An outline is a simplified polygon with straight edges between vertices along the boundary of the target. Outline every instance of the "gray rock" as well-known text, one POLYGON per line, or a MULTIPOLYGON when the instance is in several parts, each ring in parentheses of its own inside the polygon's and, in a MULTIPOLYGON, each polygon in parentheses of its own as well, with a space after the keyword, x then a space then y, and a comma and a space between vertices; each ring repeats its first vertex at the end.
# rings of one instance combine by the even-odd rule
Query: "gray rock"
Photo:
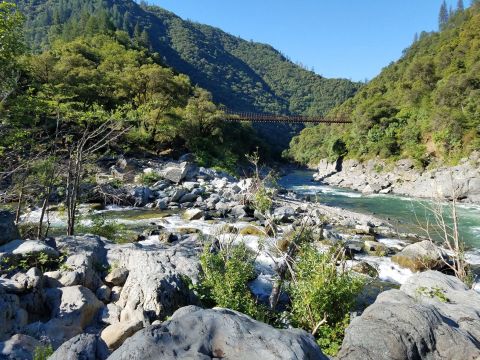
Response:
POLYGON ((161 210, 165 210, 168 209, 168 200, 166 199, 160 199, 156 201, 156 207, 161 210))
POLYGON ((105 303, 110 302, 111 290, 108 286, 104 285, 103 285, 97 289, 96 293, 95 293, 97 298, 101 301, 105 303))
POLYGON ((12 294, 6 294, 2 288, 0 288, 0 341, 5 340, 11 335, 16 332, 19 332, 22 327, 26 325, 25 312, 20 306, 19 296, 12 294))
POLYGON ((129 270, 124 267, 115 267, 109 272, 105 278, 105 281, 115 286, 123 286, 125 283, 127 279, 129 272, 129 270))
POLYGON ((28 332, 38 338, 45 336, 49 339, 55 347, 75 336, 83 332, 85 328, 93 323, 100 309, 104 306, 89 289, 81 286, 71 286, 73 287, 56 288, 46 290, 47 304, 51 311, 51 320, 45 323, 33 323, 28 326, 28 332))
POLYGON ((59 256, 58 251, 41 241, 37 240, 27 240, 25 241, 17 239, 10 242, 0 247, 0 253, 5 253, 13 255, 23 256, 32 255, 37 255, 43 253, 51 257, 55 258, 59 256))
POLYGON ((153 198, 153 194, 149 187, 138 187, 134 189, 133 189, 131 194, 134 198, 135 202, 135 206, 145 206, 153 198))
POLYGON ((276 359, 318 359, 327 360, 315 342, 314 338, 302 330, 278 330, 266 324, 256 321, 245 315, 228 309, 211 309, 205 310, 191 306, 179 310, 173 315, 171 320, 160 325, 152 326, 138 332, 133 336, 125 341, 123 345, 110 356, 109 360, 124 360, 138 358, 145 360, 164 359, 209 359, 216 358, 241 360, 254 358, 263 360, 276 359))
POLYGON ((189 221, 194 220, 198 220, 202 218, 205 214, 204 211, 203 211, 199 209, 189 209, 184 212, 183 217, 184 219, 189 221))
POLYGON ((176 190, 175 191, 172 195, 171 200, 173 202, 179 202, 179 201, 183 196, 187 194, 187 191, 185 189, 181 188, 176 190))
POLYGON ((113 286, 111 290, 111 301, 114 302, 118 301, 120 299, 120 295, 123 288, 124 287, 118 286, 113 286))
POLYGON ((100 321, 105 324, 110 325, 116 323, 120 321, 121 308, 118 306, 112 303, 106 305, 106 306, 102 308, 99 317, 100 321))
POLYGON ((188 287, 181 278, 186 275, 194 281, 198 280, 199 266, 198 256, 201 251, 201 246, 193 237, 168 245, 160 244, 148 245, 147 250, 132 244, 112 247, 108 254, 110 262, 115 262, 131 271, 121 291, 120 297, 116 304, 122 308, 140 310, 146 314, 151 321, 170 315, 178 308, 194 302, 188 287))
POLYGON ((13 214, 8 211, 0 211, 0 245, 5 244, 13 240, 20 239, 20 235, 18 230, 14 222, 15 218, 13 214))
POLYGON ((397 254, 392 257, 392 261, 403 267, 408 268, 413 271, 419 271, 427 269, 442 269, 445 265, 444 260, 447 260, 447 256, 443 250, 428 240, 425 240, 420 242, 408 245, 397 254))
POLYGON ((16 334, 9 339, 3 342, 0 342, 0 359, 5 360, 34 360, 34 352, 37 347, 41 346, 41 343, 37 340, 30 336, 21 334, 16 334))
POLYGON ((189 193, 188 193, 181 197, 181 199, 179 201, 180 205, 181 204, 189 202, 193 202, 197 200, 198 196, 197 194, 189 193))
POLYGON ((283 206, 283 207, 276 208, 274 211, 274 218, 279 221, 284 222, 286 222, 291 221, 295 214, 295 210, 291 207, 287 206, 283 206))
POLYGON ((104 360, 109 354, 108 350, 104 344, 93 334, 80 334, 67 341, 58 348, 49 358, 49 360, 104 360))
POLYGON ((166 179, 174 183, 180 183, 186 176, 188 172, 191 168, 190 164, 186 162, 181 162, 183 163, 177 164, 173 163, 169 164, 166 168, 161 171, 161 176, 166 179))
POLYGON ((245 206, 241 205, 235 205, 231 210, 231 215, 232 215, 237 218, 244 218, 248 216, 246 210, 245 211, 245 206))
POLYGON ((343 360, 367 359, 371 360, 396 359, 459 359, 476 359, 480 357, 480 313, 480 294, 470 290, 456 278, 434 271, 428 271, 410 277, 400 290, 390 290, 380 294, 374 304, 367 308, 361 316, 354 319, 346 330, 345 338, 338 359, 343 360))

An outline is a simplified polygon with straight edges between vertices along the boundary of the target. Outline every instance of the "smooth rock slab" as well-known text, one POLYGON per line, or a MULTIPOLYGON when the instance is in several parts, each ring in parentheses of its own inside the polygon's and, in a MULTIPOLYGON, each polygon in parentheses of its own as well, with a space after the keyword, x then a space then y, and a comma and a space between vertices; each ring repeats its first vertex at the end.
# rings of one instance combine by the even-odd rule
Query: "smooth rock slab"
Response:
POLYGON ((51 257, 58 257, 59 255, 58 251, 47 245, 44 242, 36 240, 27 240, 25 241, 16 239, 0 247, 0 253, 5 253, 9 254, 22 256, 31 255, 35 255, 43 253, 51 257))
POLYGON ((179 310, 173 315, 171 320, 159 325, 151 326, 138 332, 130 338, 110 356, 108 360, 122 360, 139 359, 146 360, 169 359, 210 359, 215 358, 244 360, 311 359, 327 360, 315 342, 314 338, 303 330, 278 330, 268 325, 254 320, 246 315, 227 309, 210 309, 206 310, 193 306, 189 306, 179 310))
POLYGON ((428 271, 410 277, 400 290, 390 290, 380 294, 374 304, 368 307, 360 317, 355 318, 347 328, 341 351, 338 356, 338 360, 355 360, 359 359, 376 360, 392 359, 397 360, 409 359, 429 360, 440 359, 459 360, 480 359, 480 294, 470 290, 459 280, 436 271, 428 271))

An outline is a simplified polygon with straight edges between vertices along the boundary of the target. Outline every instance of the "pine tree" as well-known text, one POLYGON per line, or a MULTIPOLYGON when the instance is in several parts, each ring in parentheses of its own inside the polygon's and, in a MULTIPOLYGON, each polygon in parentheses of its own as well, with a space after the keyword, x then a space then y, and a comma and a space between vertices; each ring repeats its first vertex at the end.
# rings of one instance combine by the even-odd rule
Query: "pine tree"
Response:
POLYGON ((413 43, 414 43, 418 42, 419 38, 419 36, 417 32, 416 34, 415 32, 414 37, 413 43))
POLYGON ((445 0, 444 0, 440 8, 439 17, 439 29, 441 30, 445 27, 448 22, 449 16, 447 5, 445 0))
POLYGON ((464 4, 463 0, 458 0, 457 5, 457 10, 461 12, 462 11, 464 11, 464 4))

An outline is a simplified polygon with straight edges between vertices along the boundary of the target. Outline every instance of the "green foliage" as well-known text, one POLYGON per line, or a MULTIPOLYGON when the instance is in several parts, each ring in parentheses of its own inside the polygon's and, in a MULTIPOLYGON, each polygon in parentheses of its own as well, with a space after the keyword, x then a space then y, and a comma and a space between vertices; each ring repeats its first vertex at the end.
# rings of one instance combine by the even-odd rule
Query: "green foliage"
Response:
POLYGON ((48 360, 48 359, 54 352, 52 345, 48 344, 49 345, 42 345, 35 347, 33 356, 33 360, 48 360))
POLYGON ((416 289, 416 293, 419 295, 424 296, 431 298, 435 298, 439 300, 440 302, 447 303, 451 301, 448 298, 445 294, 445 290, 437 286, 435 287, 420 287, 416 289))
POLYGON ((161 178, 158 173, 152 171, 150 172, 143 173, 140 175, 139 182, 142 184, 147 186, 151 186, 160 180, 161 178))
POLYGON ((266 316, 266 312, 262 307, 257 304, 248 287, 248 282, 252 280, 255 276, 254 267, 254 258, 243 243, 226 248, 222 248, 217 252, 211 252, 209 244, 205 247, 200 259, 203 272, 196 290, 203 302, 208 306, 217 306, 227 308, 241 312, 257 319, 264 320, 266 316))
POLYGON ((419 165, 425 166, 430 162, 454 163, 463 157, 480 148, 480 32, 480 4, 473 4, 470 8, 453 13, 440 32, 422 33, 419 39, 408 48, 400 60, 388 66, 353 97, 331 111, 328 116, 334 118, 347 118, 354 122, 350 125, 331 127, 322 125, 304 129, 300 135, 292 140, 288 155, 297 161, 306 164, 314 164, 324 158, 333 159, 343 154, 335 152, 332 145, 339 139, 345 144, 345 151, 348 157, 364 160, 378 156, 388 159, 411 158, 417 161, 419 165))
MULTIPOLYGON (((27 14, 27 40, 34 50, 44 49, 46 44, 54 38, 70 41, 81 35, 114 34, 122 44, 147 48, 158 53, 163 63, 190 77, 192 82, 211 92, 214 101, 236 110, 281 113, 323 114, 355 93, 361 85, 345 79, 326 79, 301 65, 296 64, 268 45, 243 40, 212 27, 184 20, 173 14, 156 6, 139 5, 132 1, 111 2, 92 0, 40 0, 18 0, 19 7, 27 14)), ((287 126, 273 126, 262 124, 255 127, 275 145, 282 144, 287 147, 294 128, 287 126)))
POLYGON ((349 313, 353 306, 356 298, 362 289, 365 282, 360 278, 355 276, 345 268, 345 260, 342 250, 334 248, 325 253, 320 253, 311 243, 301 246, 294 269, 295 273, 295 280, 290 284, 289 291, 291 298, 291 317, 294 324, 306 330, 314 332, 323 351, 330 355, 334 355, 339 348, 343 339, 343 332, 348 322, 349 313), (323 324, 319 327, 317 326, 323 319, 323 324), (337 262, 341 264, 337 268, 337 262))
POLYGON ((112 241, 117 241, 117 237, 119 237, 121 232, 125 230, 125 228, 122 224, 118 224, 115 220, 109 220, 102 214, 97 214, 92 217, 90 225, 82 225, 78 227, 78 233, 86 233, 96 235, 107 238, 112 241))
POLYGON ((0 111, 3 103, 14 90, 17 84, 19 68, 17 60, 24 50, 23 35, 22 29, 23 23, 23 17, 13 3, 1 1, 0 4, 0 87, 0 111))

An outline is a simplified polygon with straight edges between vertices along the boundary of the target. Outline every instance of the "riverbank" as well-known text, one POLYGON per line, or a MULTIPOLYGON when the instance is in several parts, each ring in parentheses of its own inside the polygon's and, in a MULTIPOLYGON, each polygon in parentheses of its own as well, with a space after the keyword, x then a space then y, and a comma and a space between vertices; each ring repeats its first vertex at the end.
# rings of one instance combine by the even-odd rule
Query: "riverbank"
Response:
MULTIPOLYGON (((132 237, 120 240, 114 232, 108 239, 90 234, 73 237, 55 236, 44 241, 19 241, 13 230, 0 249, 0 258, 26 265, 21 269, 2 268, 0 286, 0 312, 7 320, 0 325, 0 337, 8 348, 26 353, 47 342, 58 349, 54 358, 74 358, 70 349, 77 347, 88 348, 96 354, 95 359, 120 358, 122 353, 135 355, 150 330, 165 326, 166 331, 174 331, 165 318, 171 316, 192 320, 201 327, 208 323, 207 318, 218 314, 192 307, 187 313, 174 313, 180 307, 200 304, 187 283, 197 284, 201 270, 200 255, 204 247, 216 241, 220 244, 244 244, 255 256, 255 277, 248 285, 258 302, 267 304, 284 254, 278 252, 279 243, 307 225, 312 231, 310 240, 320 252, 339 245, 349 257, 347 267, 366 280, 367 286, 357 300, 355 314, 360 314, 386 290, 411 284, 415 271, 429 269, 421 262, 425 255, 436 259, 439 251, 432 243, 414 234, 399 232, 389 221, 379 217, 310 201, 308 197, 291 189, 271 189, 272 207, 268 214, 262 214, 250 205, 252 179, 238 179, 215 170, 198 167, 187 156, 177 161, 151 161, 121 160, 104 173, 98 172, 102 193, 115 189, 115 197, 105 197, 109 204, 104 208, 91 204, 80 206, 82 231, 96 231, 95 219, 101 218, 105 221, 99 228, 107 227, 111 221, 131 231, 132 237), (50 254, 50 258, 40 265, 28 262, 44 253, 50 254), (187 316, 191 312, 197 314, 194 320, 187 316), (8 308, 2 307, 9 300, 8 308)), ((261 333, 309 344, 309 348, 301 347, 294 355, 302 358, 309 352, 322 359, 321 352, 306 332, 279 332, 271 327, 230 312, 222 317, 263 328, 261 333)), ((47 217, 52 229, 63 229, 66 219, 60 203, 50 208, 47 217)), ((22 225, 34 224, 38 219, 38 209, 22 216, 22 225)), ((88 196, 93 202, 99 199, 98 187, 93 187, 88 196)), ((288 306, 289 299, 286 293, 281 293, 280 306, 288 306)), ((266 349, 273 359, 277 349, 266 345, 266 349)), ((439 259, 429 267, 442 269, 439 259)), ((256 342, 245 351, 253 351, 260 344, 256 342)), ((444 278, 434 280, 441 285, 444 278)), ((229 321, 224 331, 231 329, 229 321)), ((357 346, 347 342, 348 347, 357 346)))
POLYGON ((449 200, 454 197, 465 203, 480 204, 480 152, 473 152, 469 157, 461 160, 457 166, 423 170, 416 167, 413 161, 406 159, 398 161, 394 164, 388 164, 384 161, 379 159, 371 160, 363 163, 356 160, 339 160, 333 163, 323 159, 317 166, 314 179, 329 185, 352 189, 367 194, 375 193, 403 195, 418 198, 449 200))

